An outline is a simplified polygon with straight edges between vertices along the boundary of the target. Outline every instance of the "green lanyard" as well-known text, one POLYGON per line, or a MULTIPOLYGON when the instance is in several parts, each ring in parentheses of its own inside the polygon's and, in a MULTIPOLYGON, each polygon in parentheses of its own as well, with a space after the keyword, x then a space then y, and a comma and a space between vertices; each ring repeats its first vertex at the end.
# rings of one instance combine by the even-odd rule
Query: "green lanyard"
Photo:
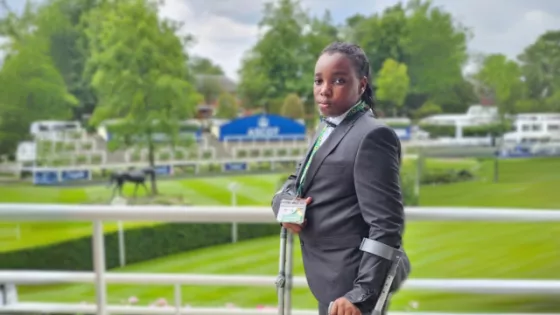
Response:
MULTIPOLYGON (((321 145, 323 138, 328 127, 326 125, 322 130, 317 139, 307 160, 302 173, 299 184, 297 188, 297 197, 303 197, 301 196, 303 189, 303 184, 305 180, 307 173, 308 169, 315 154, 318 150, 321 145)), ((349 111, 344 121, 353 119, 358 117, 357 113, 365 112, 367 108, 361 101, 349 111)))
POLYGON ((322 130, 318 137, 310 154, 307 160, 301 176, 297 191, 297 196, 301 196, 302 191, 303 187, 303 184, 305 180, 308 169, 315 154, 319 148, 321 144, 323 138, 327 129, 326 125, 322 130))

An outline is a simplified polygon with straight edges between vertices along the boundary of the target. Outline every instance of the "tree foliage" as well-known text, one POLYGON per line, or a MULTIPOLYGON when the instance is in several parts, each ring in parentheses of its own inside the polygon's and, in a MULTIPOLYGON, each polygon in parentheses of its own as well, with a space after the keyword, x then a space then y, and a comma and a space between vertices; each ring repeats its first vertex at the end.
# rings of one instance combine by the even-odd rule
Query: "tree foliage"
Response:
POLYGON ((223 87, 224 72, 218 64, 206 56, 189 57, 185 52, 192 42, 192 36, 177 36, 180 23, 162 19, 158 14, 159 0, 46 0, 33 4, 29 0, 19 16, 10 10, 6 1, 0 1, 0 8, 7 12, 0 20, 0 36, 8 40, 0 48, 6 56, 0 74, 0 154, 12 153, 17 143, 28 137, 29 124, 34 120, 57 119, 73 119, 95 124, 108 119, 120 119, 119 131, 126 135, 118 145, 130 144, 131 140, 153 153, 160 142, 154 142, 150 134, 165 134, 165 144, 174 144, 177 140, 180 121, 191 117, 198 103, 216 104, 226 110, 218 111, 218 117, 233 117, 237 111, 225 104, 239 104, 247 109, 282 114, 287 99, 298 99, 304 109, 296 115, 304 118, 311 128, 317 115, 312 93, 315 62, 323 49, 332 42, 340 40, 354 42, 361 46, 370 60, 373 81, 377 86, 377 98, 382 108, 400 105, 398 113, 412 118, 438 112, 452 113, 463 112, 471 105, 490 95, 503 113, 560 111, 560 30, 547 31, 521 53, 515 61, 498 54, 480 57, 480 71, 466 79, 461 72, 468 59, 467 44, 472 35, 470 30, 462 25, 444 8, 433 5, 430 0, 410 0, 393 5, 378 13, 351 16, 339 26, 335 24, 328 9, 314 17, 305 11, 300 0, 274 0, 264 5, 256 43, 246 52, 241 61, 237 94, 225 95, 232 89, 223 87))
POLYGON ((38 36, 27 36, 14 45, 13 53, 3 66, 0 76, 0 152, 14 153, 19 141, 26 139, 29 132, 30 125, 34 120, 63 119, 70 119, 72 114, 72 107, 77 104, 76 98, 67 91, 64 81, 47 52, 49 48, 48 43, 38 36))
MULTIPOLYGON (((201 97, 195 90, 192 84, 186 80, 186 67, 177 67, 177 65, 186 65, 187 61, 180 40, 175 36, 173 28, 167 23, 158 19, 157 8, 146 0, 129 0, 104 5, 92 11, 88 17, 90 25, 96 25, 88 30, 91 47, 90 67, 95 69, 92 80, 92 84, 98 96, 99 101, 92 118, 93 122, 99 123, 105 120, 117 118, 121 119, 120 135, 128 139, 133 139, 136 144, 148 149, 149 164, 155 167, 156 134, 161 133, 167 136, 166 142, 173 144, 178 142, 181 122, 193 116, 196 105, 201 101, 201 97)), ((130 145, 130 142, 123 142, 123 145, 130 145)))
POLYGON ((198 56, 189 59, 190 70, 194 73, 198 75, 202 74, 209 75, 224 75, 222 68, 218 65, 214 64, 210 59, 198 56))
POLYGON ((300 98, 297 94, 292 93, 287 96, 284 101, 282 107, 281 111, 281 115, 292 119, 303 119, 305 114, 304 110, 304 106, 300 98))
POLYGON ((404 105, 404 101, 408 92, 409 86, 409 78, 407 72, 407 67, 405 64, 401 64, 394 60, 389 58, 384 63, 377 78, 377 85, 378 89, 377 94, 379 100, 389 102, 393 107, 396 113, 396 109, 404 105))
POLYGON ((484 60, 482 68, 477 75, 477 79, 483 84, 490 88, 499 107, 501 113, 515 113, 515 104, 523 95, 523 84, 521 80, 521 70, 518 64, 513 61, 507 59, 507 57, 501 54, 493 54, 495 55, 490 55, 484 60))
POLYGON ((226 92, 222 92, 219 96, 217 101, 218 105, 216 116, 217 118, 230 119, 235 119, 238 115, 238 110, 239 110, 236 98, 231 94, 226 92))

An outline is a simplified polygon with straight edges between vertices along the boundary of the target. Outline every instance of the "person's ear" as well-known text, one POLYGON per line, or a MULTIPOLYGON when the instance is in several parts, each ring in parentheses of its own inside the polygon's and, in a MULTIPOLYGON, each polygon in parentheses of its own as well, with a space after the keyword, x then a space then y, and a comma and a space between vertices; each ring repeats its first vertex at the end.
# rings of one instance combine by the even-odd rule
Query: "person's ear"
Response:
POLYGON ((360 84, 360 94, 363 94, 365 92, 368 82, 368 80, 366 76, 365 76, 361 79, 360 84))

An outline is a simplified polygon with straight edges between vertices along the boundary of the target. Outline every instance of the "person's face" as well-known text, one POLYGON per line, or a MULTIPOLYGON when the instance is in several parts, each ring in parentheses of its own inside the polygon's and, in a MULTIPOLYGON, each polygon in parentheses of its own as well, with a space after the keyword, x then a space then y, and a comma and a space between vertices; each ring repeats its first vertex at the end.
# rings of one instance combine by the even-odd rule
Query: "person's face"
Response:
POLYGON ((352 64, 351 60, 343 54, 339 53, 330 54, 324 53, 318 60, 315 67, 314 90, 314 98, 319 110, 323 116, 334 117, 341 115, 357 103, 365 89, 367 78, 359 78, 352 64))

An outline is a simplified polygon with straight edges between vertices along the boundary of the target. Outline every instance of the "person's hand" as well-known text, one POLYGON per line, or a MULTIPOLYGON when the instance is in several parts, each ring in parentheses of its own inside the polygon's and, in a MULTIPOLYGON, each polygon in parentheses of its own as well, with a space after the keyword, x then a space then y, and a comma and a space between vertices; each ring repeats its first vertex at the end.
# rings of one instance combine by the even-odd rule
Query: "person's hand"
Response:
POLYGON ((343 297, 340 298, 336 300, 335 300, 333 304, 332 305, 331 310, 329 315, 362 315, 360 310, 353 304, 347 299, 343 297))
MULTIPOLYGON (((302 224, 288 223, 282 223, 282 226, 292 233, 294 234, 298 234, 306 224, 307 222, 306 218, 302 224)), ((313 199, 310 197, 306 198, 299 198, 297 199, 301 200, 305 199, 306 204, 309 205, 313 199)))

